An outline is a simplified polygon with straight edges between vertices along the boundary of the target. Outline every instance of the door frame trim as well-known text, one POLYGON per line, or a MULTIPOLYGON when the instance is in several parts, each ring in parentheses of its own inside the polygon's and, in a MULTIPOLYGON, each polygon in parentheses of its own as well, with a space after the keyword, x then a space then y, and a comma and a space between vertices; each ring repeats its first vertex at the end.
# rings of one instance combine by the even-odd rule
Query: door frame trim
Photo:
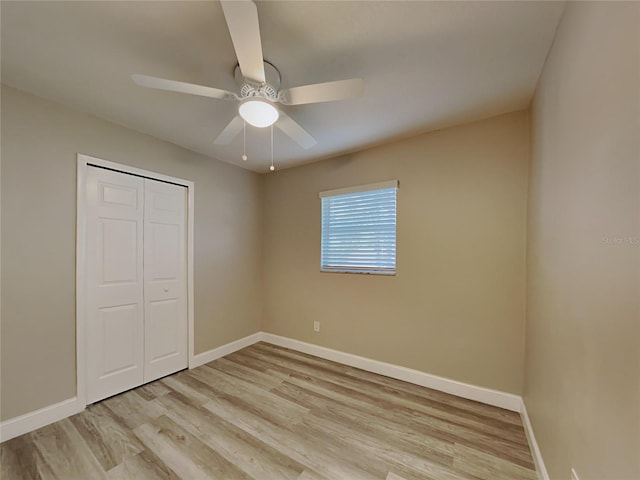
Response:
POLYGON ((188 367, 192 368, 194 364, 194 214, 194 193, 195 183, 191 181, 105 160, 84 154, 77 153, 77 186, 76 247, 76 369, 77 401, 83 408, 87 405, 86 400, 86 303, 86 212, 87 208, 85 193, 88 167, 93 166, 113 170, 128 174, 179 185, 187 188, 187 305, 188 351, 188 367))

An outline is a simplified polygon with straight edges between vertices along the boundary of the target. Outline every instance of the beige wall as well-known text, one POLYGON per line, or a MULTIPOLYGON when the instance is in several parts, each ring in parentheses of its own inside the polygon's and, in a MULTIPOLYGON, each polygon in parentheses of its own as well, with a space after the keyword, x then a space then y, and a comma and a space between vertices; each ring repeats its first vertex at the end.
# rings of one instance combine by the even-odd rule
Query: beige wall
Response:
POLYGON ((265 181, 264 252, 264 331, 478 385, 515 393, 521 393, 524 352, 525 209, 529 153, 528 113, 518 112, 463 126, 447 129, 345 156, 267 175, 265 181), (320 191, 398 178, 397 277, 320 272, 320 191), (313 320, 321 321, 321 332, 312 333, 313 320))
POLYGON ((534 103, 532 119, 532 157, 528 233, 528 270, 526 374, 524 398, 551 479, 570 479, 570 468, 574 466, 581 480, 640 479, 640 153, 639 91, 640 85, 640 3, 593 3, 573 2, 568 5, 543 72, 534 103))
POLYGON ((188 151, 145 135, 69 110, 60 105, 2 86, 2 243, 2 345, 2 420, 73 397, 75 393, 75 272, 76 153, 83 153, 121 163, 195 181, 195 350, 199 353, 258 331, 261 323, 261 243, 262 185, 260 176, 188 151))

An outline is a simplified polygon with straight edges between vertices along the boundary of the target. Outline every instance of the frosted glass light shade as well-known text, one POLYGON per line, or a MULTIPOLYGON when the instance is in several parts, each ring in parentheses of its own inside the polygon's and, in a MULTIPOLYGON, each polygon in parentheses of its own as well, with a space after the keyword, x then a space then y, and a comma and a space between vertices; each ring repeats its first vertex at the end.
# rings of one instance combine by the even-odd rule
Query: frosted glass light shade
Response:
POLYGON ((268 127, 276 122, 279 117, 279 111, 272 103, 267 100, 257 97, 252 97, 244 100, 240 105, 238 110, 241 117, 248 123, 253 126, 260 128, 268 127))

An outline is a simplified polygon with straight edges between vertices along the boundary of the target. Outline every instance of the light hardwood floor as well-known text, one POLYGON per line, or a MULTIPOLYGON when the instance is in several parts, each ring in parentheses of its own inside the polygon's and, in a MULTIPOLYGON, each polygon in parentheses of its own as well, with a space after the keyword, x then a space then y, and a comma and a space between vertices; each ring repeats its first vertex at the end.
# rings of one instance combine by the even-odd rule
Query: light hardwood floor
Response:
POLYGON ((176 374, 89 406, 84 412, 1 444, 1 479, 251 479, 346 480, 369 479, 404 480, 427 479, 460 480, 536 480, 535 471, 520 418, 518 414, 263 343, 259 343, 201 367, 176 374))

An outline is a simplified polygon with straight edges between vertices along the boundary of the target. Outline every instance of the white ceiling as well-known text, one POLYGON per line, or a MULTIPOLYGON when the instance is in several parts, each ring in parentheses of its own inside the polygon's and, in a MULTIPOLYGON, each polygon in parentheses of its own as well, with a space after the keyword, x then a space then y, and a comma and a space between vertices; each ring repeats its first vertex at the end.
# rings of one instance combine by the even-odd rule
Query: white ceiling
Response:
MULTIPOLYGON (((281 71, 283 88, 355 77, 365 79, 365 96, 353 100, 282 108, 319 141, 315 147, 305 151, 275 129, 275 166, 285 168, 359 149, 409 135, 525 108, 529 103, 564 6, 563 2, 524 1, 472 2, 381 1, 351 2, 270 1, 258 3, 264 57, 281 71)), ((1 62, 3 83, 230 163, 262 173, 269 169, 268 129, 247 128, 247 162, 242 161, 242 134, 230 146, 218 146, 212 142, 236 113, 237 103, 137 87, 130 79, 133 72, 238 91, 233 76, 236 58, 220 5, 217 1, 112 1, 57 2, 1 1, 1 62)))

